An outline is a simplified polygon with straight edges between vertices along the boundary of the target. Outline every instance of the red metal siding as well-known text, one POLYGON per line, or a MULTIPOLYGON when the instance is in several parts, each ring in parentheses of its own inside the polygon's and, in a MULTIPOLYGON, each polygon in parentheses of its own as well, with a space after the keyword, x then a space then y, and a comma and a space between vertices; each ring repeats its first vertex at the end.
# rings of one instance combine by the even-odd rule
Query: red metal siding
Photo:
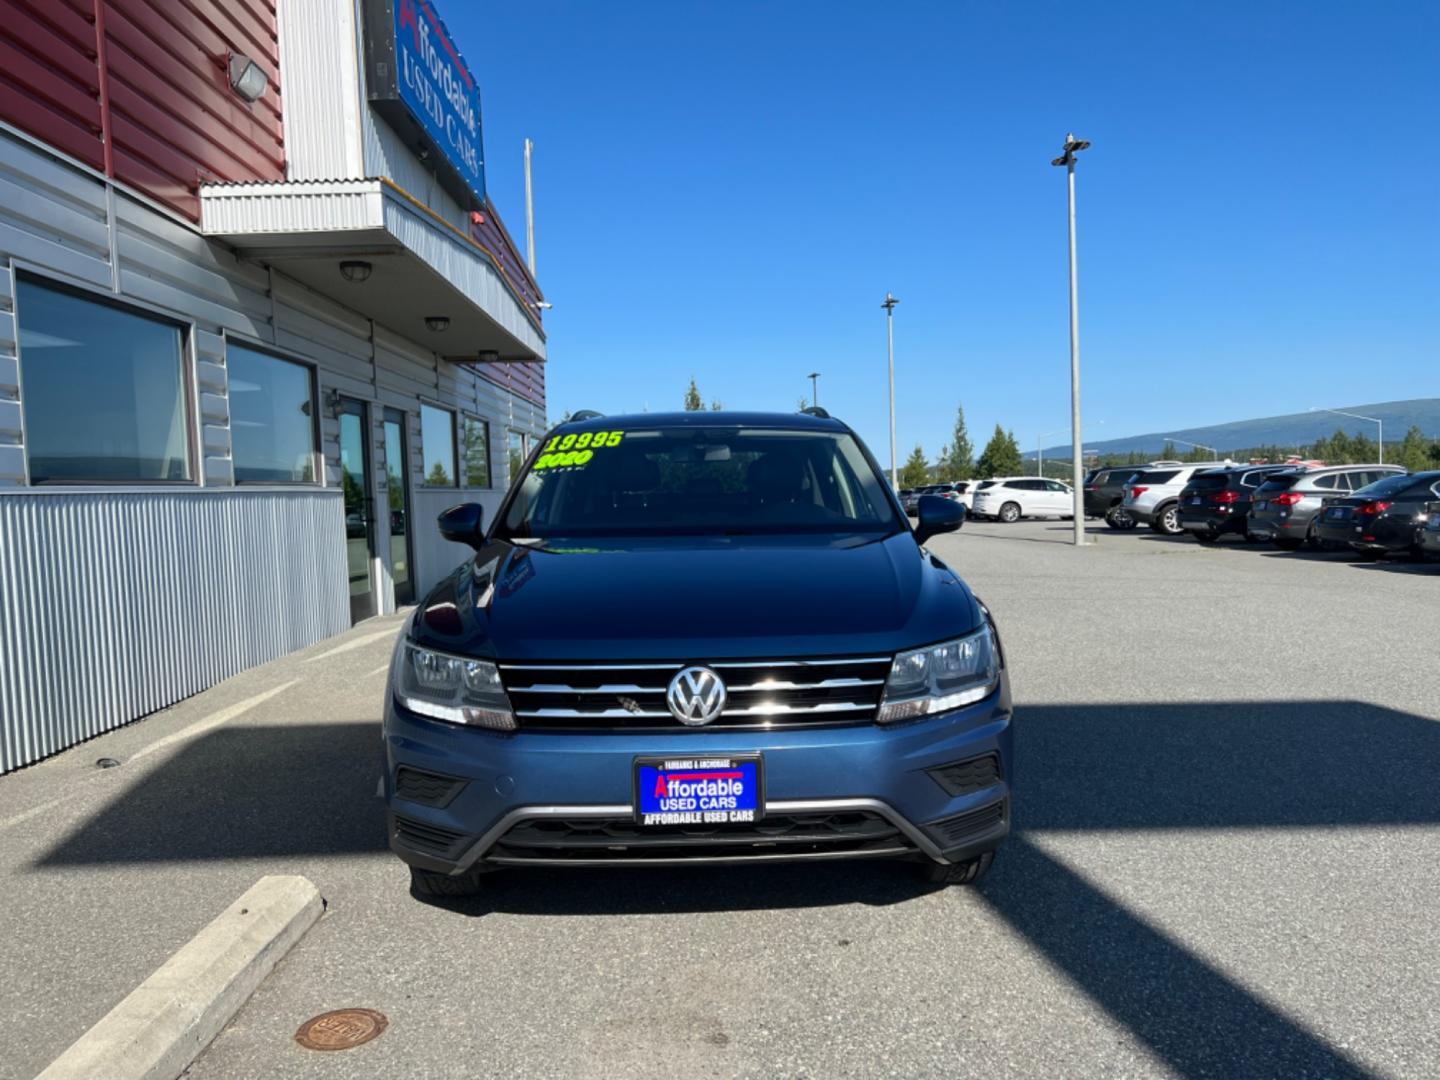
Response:
POLYGON ((473 365, 478 374, 486 380, 543 408, 546 403, 544 362, 516 362, 515 363, 479 364, 473 365))
POLYGON ((0 117, 92 166, 103 170, 194 219, 199 219, 198 186, 203 181, 282 180, 284 172, 275 0, 0 0, 0 117), (258 103, 246 104, 229 87, 227 64, 231 51, 249 56, 271 76, 268 88, 258 103))
POLYGON ((502 273, 528 308, 528 312, 539 325, 541 312, 538 303, 542 298, 538 285, 528 272, 528 267, 494 208, 487 200, 479 222, 475 222, 472 215, 471 235, 496 261, 502 273))
POLYGON ((206 181, 282 180, 284 172, 275 0, 104 0, 105 58, 107 66, 115 176, 198 220, 198 185, 206 181), (227 65, 230 52, 246 54, 266 71, 271 80, 262 99, 250 106, 229 87, 227 65))
POLYGON ((99 170, 105 167, 93 0, 0 0, 0 119, 49 142, 59 150, 99 170))

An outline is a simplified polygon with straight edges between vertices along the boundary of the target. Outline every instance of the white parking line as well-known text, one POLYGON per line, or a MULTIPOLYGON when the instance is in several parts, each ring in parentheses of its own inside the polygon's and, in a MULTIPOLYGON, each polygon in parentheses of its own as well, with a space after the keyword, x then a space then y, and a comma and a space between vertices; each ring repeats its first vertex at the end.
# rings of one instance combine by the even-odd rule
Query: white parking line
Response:
MULTIPOLYGON (((126 761, 134 761, 156 751, 204 733, 238 716, 296 684, 300 680, 291 680, 213 713, 180 730, 146 745, 128 757, 126 761)), ((75 777, 67 781, 71 786, 65 795, 31 807, 17 814, 0 819, 0 830, 7 829, 40 815, 66 802, 81 789, 79 785, 98 780, 112 775, 108 770, 75 777)))
POLYGON ((372 633, 358 637, 325 652, 305 658, 303 662, 307 663, 335 656, 364 646, 383 639, 393 638, 399 630, 398 626, 386 630, 372 633))
POLYGON ((291 680, 213 713, 173 733, 143 747, 126 760, 133 761, 177 743, 204 733, 227 722, 295 685, 300 680, 291 680))

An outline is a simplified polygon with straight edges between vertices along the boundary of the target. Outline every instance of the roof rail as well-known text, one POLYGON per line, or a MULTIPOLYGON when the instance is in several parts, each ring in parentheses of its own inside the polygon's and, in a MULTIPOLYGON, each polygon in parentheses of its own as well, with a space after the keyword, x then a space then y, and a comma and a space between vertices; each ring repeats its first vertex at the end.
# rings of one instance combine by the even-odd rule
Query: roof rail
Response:
POLYGON ((603 418, 604 414, 598 411, 589 409, 583 409, 576 412, 569 417, 570 422, 582 421, 599 418, 603 418))
POLYGON ((816 405, 812 405, 801 409, 800 413, 823 419, 830 419, 831 417, 827 410, 816 405))

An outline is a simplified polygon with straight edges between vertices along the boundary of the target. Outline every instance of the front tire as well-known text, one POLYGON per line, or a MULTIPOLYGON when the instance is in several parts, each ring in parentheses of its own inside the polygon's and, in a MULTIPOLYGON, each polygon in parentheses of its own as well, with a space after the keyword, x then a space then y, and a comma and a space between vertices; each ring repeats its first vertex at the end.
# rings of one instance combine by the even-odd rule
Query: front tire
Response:
POLYGON ((415 896, 430 898, 452 898, 474 896, 482 892, 484 873, 473 870, 461 875, 453 875, 420 869, 414 866, 410 867, 412 892, 415 896))
POLYGON ((999 514, 999 519, 1006 524, 1012 524, 1019 520, 1021 513, 1020 508, 1015 502, 1007 502, 1001 508, 999 514))
POLYGON ((1178 504, 1171 504, 1158 512, 1151 527, 1155 531, 1167 536, 1174 537, 1180 535, 1183 531, 1178 519, 1178 504))
POLYGON ((983 854, 973 859, 958 863, 944 864, 928 862, 920 868, 922 877, 931 883, 956 886, 965 886, 977 884, 988 871, 994 859, 994 851, 983 854))

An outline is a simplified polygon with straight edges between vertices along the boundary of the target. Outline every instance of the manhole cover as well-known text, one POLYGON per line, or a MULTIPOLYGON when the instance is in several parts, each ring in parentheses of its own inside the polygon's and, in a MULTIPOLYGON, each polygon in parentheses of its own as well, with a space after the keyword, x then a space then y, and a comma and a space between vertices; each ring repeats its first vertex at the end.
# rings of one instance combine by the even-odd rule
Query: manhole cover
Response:
POLYGON ((387 1018, 378 1011, 362 1008, 346 1008, 325 1013, 307 1020, 295 1034, 296 1041, 308 1049, 323 1051, 345 1050, 368 1042, 381 1035, 388 1025, 387 1018))

